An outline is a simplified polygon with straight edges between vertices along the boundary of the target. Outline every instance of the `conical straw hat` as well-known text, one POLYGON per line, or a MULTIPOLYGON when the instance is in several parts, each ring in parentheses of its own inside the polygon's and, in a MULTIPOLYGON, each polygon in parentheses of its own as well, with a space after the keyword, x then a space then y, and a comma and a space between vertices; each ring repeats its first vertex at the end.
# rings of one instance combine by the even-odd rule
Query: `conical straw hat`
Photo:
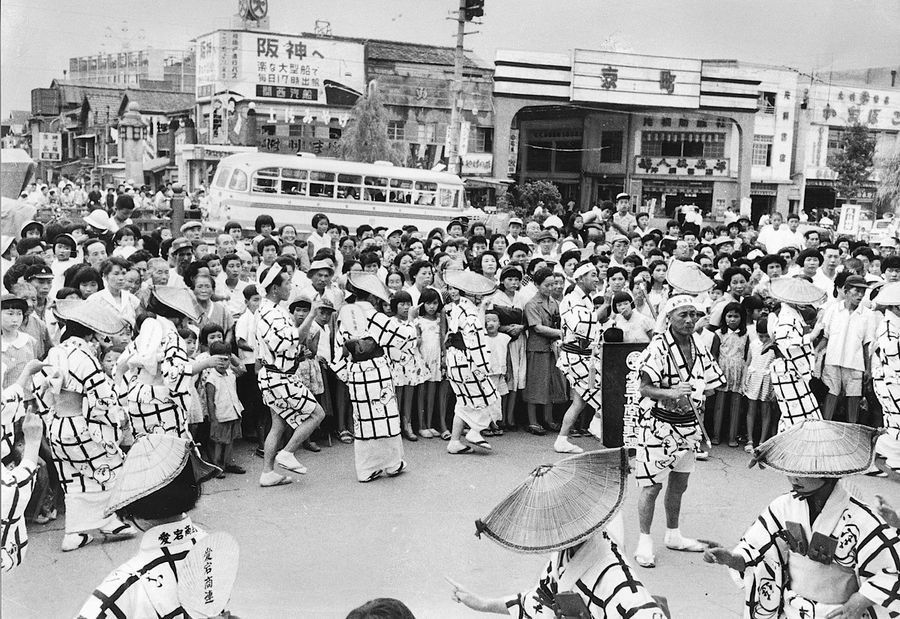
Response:
POLYGON ((239 548, 235 539, 229 534, 222 532, 215 532, 198 541, 178 567, 178 600, 189 616, 196 619, 215 617, 225 611, 231 596, 238 569, 239 559, 239 548))
POLYGON ((780 277, 771 281, 770 290, 772 295, 775 299, 789 304, 806 305, 811 305, 820 303, 825 299, 826 293, 810 282, 802 278, 790 277, 780 277))
POLYGON ((563 549, 579 544, 605 525, 618 511, 624 499, 629 468, 627 452, 623 447, 586 452, 563 459, 552 465, 542 465, 536 468, 527 479, 494 508, 486 518, 476 521, 476 535, 485 534, 500 545, 521 553, 544 553, 563 549))
POLYGON ((893 282, 882 286, 873 300, 876 305, 885 306, 883 307, 900 305, 900 282, 893 282))
POLYGON ((70 299, 57 301, 52 311, 60 321, 77 323, 95 332, 108 335, 113 335, 121 332, 127 325, 126 321, 110 307, 96 299, 90 298, 86 300, 70 299))
POLYGON ((496 283, 492 280, 482 275, 467 270, 453 269, 447 269, 443 275, 443 280, 447 286, 458 289, 464 293, 476 296, 483 296, 492 293, 497 287, 496 283))
POLYGON ((377 276, 367 272, 357 271, 348 273, 348 282, 355 288, 364 292, 371 294, 384 301, 390 301, 390 292, 382 281, 377 276))
POLYGON ((838 478, 867 471, 872 466, 875 456, 874 445, 879 431, 863 425, 820 420, 807 420, 793 426, 771 438, 754 450, 754 456, 750 466, 757 464, 764 465, 791 476, 807 477, 838 478))
POLYGON ((199 317, 199 312, 195 302, 193 294, 185 288, 170 286, 156 286, 152 291, 153 296, 162 304, 182 314, 191 320, 197 320, 199 317))
POLYGON ((219 468, 207 463, 200 458, 190 441, 168 434, 148 434, 138 438, 128 452, 123 467, 119 472, 104 513, 107 516, 137 500, 151 494, 171 482, 190 461, 196 482, 202 483, 215 476, 220 472, 219 468))
POLYGON ((687 262, 676 260, 671 263, 667 271, 666 279, 669 284, 674 289, 674 293, 681 292, 694 295, 703 293, 711 289, 714 285, 714 281, 701 271, 698 265, 692 262, 687 262))

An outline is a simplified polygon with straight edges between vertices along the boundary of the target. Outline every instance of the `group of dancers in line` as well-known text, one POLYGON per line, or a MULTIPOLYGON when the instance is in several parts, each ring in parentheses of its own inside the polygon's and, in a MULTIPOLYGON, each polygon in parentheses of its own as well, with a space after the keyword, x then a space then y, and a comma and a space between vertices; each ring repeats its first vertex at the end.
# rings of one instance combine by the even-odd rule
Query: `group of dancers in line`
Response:
MULTIPOLYGON (((681 502, 703 433, 699 415, 707 395, 723 382, 721 370, 695 332, 701 295, 713 282, 686 262, 668 273, 673 294, 661 308, 662 324, 641 359, 640 424, 635 467, 641 535, 634 556, 639 566, 652 567, 656 562, 650 530, 656 500, 665 483, 666 548, 703 553, 707 560, 727 565, 743 576, 749 617, 857 617, 866 612, 900 613, 900 546, 896 525, 855 496, 842 477, 872 469, 877 441, 899 441, 896 427, 881 435, 862 426, 822 421, 807 383, 811 343, 799 309, 812 302, 806 280, 785 277, 772 282, 772 296, 782 303, 773 328, 780 366, 776 394, 782 413, 778 434, 753 451, 757 462, 787 473, 793 492, 774 501, 733 551, 681 535, 679 524, 681 502)), ((150 590, 151 574, 176 568, 203 534, 186 516, 200 495, 200 484, 215 469, 200 462, 185 421, 191 376, 229 362, 224 354, 191 363, 177 327, 197 315, 193 296, 183 287, 152 287, 142 328, 120 357, 117 371, 127 377, 126 409, 98 359, 99 345, 125 331, 123 317, 92 299, 59 302, 54 310, 63 334, 44 362, 32 363, 3 397, 4 456, 20 451, 19 465, 4 471, 3 567, 10 570, 21 562, 27 542, 23 516, 38 459, 33 446, 41 425, 25 409, 28 392, 47 421, 46 432, 66 494, 66 545, 77 547, 90 542, 89 530, 121 538, 145 532, 138 557, 112 574, 94 593, 82 612, 84 617, 140 616, 142 605, 164 616, 179 609, 179 597, 150 590), (137 440, 126 458, 119 446, 125 413, 137 440), (25 447, 15 447, 15 426, 20 420, 25 447)), ((573 271, 574 287, 560 304, 562 335, 558 366, 571 384, 573 402, 564 417, 555 450, 585 459, 609 478, 621 478, 616 502, 575 525, 550 509, 546 515, 564 538, 533 550, 527 542, 506 544, 527 552, 557 551, 537 589, 510 599, 486 600, 454 584, 453 598, 476 609, 508 612, 520 617, 567 616, 563 605, 585 606, 590 616, 659 617, 663 607, 645 591, 624 556, 620 519, 615 518, 628 475, 628 458, 583 450, 566 439, 585 405, 602 417, 597 363, 602 326, 593 298, 599 279, 595 263, 586 260, 573 271)), ((388 352, 416 346, 416 328, 388 318, 379 308, 391 297, 385 284, 372 273, 351 270, 347 278, 347 300, 337 314, 336 343, 344 352, 333 368, 349 390, 354 423, 355 468, 360 482, 399 475, 405 471, 400 421, 388 352)), ((304 324, 297 326, 282 305, 292 294, 291 273, 276 263, 258 273, 262 299, 257 330, 260 362, 259 386, 274 421, 266 442, 262 486, 278 486, 290 480, 274 467, 305 473, 295 454, 325 414, 295 371, 304 324)), ((500 397, 488 375, 482 300, 496 289, 494 281, 472 271, 447 269, 442 279, 459 297, 447 312, 447 375, 457 400, 448 451, 458 453, 492 449, 482 434, 499 415, 500 397)), ((876 390, 891 421, 900 417, 900 284, 887 284, 877 297, 886 314, 878 335, 876 390)), ((515 492, 533 492, 535 484, 551 479, 544 468, 515 492)), ((25 310, 23 299, 3 297, 2 310, 25 310)), ((527 521, 516 528, 526 537, 527 521)))

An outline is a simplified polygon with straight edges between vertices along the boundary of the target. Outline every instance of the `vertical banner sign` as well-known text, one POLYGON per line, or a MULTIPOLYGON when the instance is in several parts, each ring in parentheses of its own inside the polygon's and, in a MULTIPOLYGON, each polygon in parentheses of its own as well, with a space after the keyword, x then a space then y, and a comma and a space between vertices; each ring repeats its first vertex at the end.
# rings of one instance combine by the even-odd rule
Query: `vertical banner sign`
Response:
POLYGON ((515 176, 517 170, 517 166, 519 145, 519 129, 513 129, 510 131, 509 150, 509 155, 507 175, 511 177, 515 176))
POLYGON ((844 204, 841 209, 837 232, 840 235, 856 236, 859 232, 861 209, 861 205, 851 204, 844 204))
POLYGON ((46 161, 61 161, 62 157, 61 150, 61 133, 40 132, 38 142, 39 160, 46 161))
POLYGON ((467 121, 461 121, 460 124, 459 149, 459 155, 462 156, 468 154, 469 138, 471 127, 471 123, 467 121))
POLYGON ((630 448, 636 446, 637 434, 639 390, 640 383, 639 358, 647 343, 604 343, 602 359, 602 395, 603 439, 604 446, 609 448, 625 446, 630 448))

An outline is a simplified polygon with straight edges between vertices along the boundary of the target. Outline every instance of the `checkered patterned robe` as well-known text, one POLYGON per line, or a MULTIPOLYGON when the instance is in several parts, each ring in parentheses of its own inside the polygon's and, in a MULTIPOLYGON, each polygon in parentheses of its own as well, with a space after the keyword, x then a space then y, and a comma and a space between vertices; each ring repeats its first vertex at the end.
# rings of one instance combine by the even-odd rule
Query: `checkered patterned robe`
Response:
POLYGON ((816 400, 810 388, 814 358, 813 348, 808 336, 804 335, 805 326, 802 318, 795 309, 784 302, 775 322, 773 339, 776 353, 770 372, 772 385, 781 414, 778 426, 780 432, 805 419, 822 419, 821 414, 816 400))
POLYGON ((186 346, 173 323, 165 317, 158 316, 144 320, 138 336, 123 353, 133 370, 128 377, 128 410, 135 437, 151 433, 166 433, 190 439, 186 416, 190 401, 190 385, 192 378, 192 367, 186 351, 186 346))
POLYGON ((15 423, 25 415, 24 394, 22 389, 18 384, 14 384, 2 390, 0 397, 0 427, 2 430, 2 442, 0 442, 0 452, 3 458, 13 452, 15 441, 15 423))
POLYGON ((577 286, 561 300, 559 307, 563 335, 560 342, 567 343, 573 342, 578 338, 589 341, 594 350, 592 355, 581 355, 560 350, 557 366, 564 374, 571 386, 594 411, 600 412, 602 404, 602 391, 601 380, 602 370, 598 344, 603 334, 603 328, 597 320, 594 305, 591 297, 577 286), (591 365, 594 366, 593 384, 590 384, 591 365))
POLYGON ((447 347, 447 366, 448 378, 456 398, 455 414, 463 418, 471 428, 479 431, 488 427, 493 417, 493 410, 499 406, 500 400, 495 388, 489 377, 489 360, 485 342, 483 313, 469 298, 461 297, 458 303, 451 306, 448 315, 448 334, 459 333, 467 350, 461 350, 454 347, 447 347))
POLYGON ((0 571, 9 572, 21 563, 25 554, 28 539, 24 513, 35 485, 37 470, 36 463, 23 459, 19 465, 11 469, 0 467, 0 482, 2 482, 2 493, 0 493, 0 508, 2 508, 2 520, 0 522, 0 571))
POLYGON ((884 424, 886 433, 894 439, 900 441, 900 317, 886 311, 884 318, 877 329, 875 343, 872 368, 874 390, 882 406, 884 415, 884 424))
POLYGON ((286 421, 294 429, 315 411, 317 404, 314 395, 302 382, 302 378, 295 373, 299 358, 300 338, 292 317, 286 310, 268 299, 263 299, 259 307, 257 327, 258 356, 263 365, 258 375, 258 380, 264 403, 286 421))
POLYGON ((805 502, 788 494, 776 498, 751 525, 734 551, 745 559, 747 568, 744 572, 745 607, 743 617, 747 619, 822 619, 839 605, 813 601, 791 590, 790 563, 795 560, 805 562, 810 560, 790 550, 779 535, 784 531, 786 522, 795 522, 803 528, 808 542, 815 531, 838 540, 831 567, 838 566, 858 581, 859 593, 876 604, 862 615, 868 619, 900 615, 900 537, 897 530, 889 526, 866 504, 853 497, 846 480, 839 480, 822 511, 812 524, 809 520, 809 509, 805 502))
POLYGON ((78 619, 155 619, 162 618, 181 619, 187 616, 178 599, 179 564, 183 561, 196 543, 205 537, 206 533, 196 527, 188 517, 180 521, 161 525, 150 529, 143 535, 138 552, 135 556, 111 572, 93 592, 77 615, 78 619))
MULTIPOLYGON (((694 417, 684 424, 676 424, 663 421, 650 414, 656 409, 689 413, 690 409, 670 400, 657 400, 642 395, 639 401, 640 417, 638 421, 638 434, 636 476, 639 485, 646 486, 661 482, 681 457, 694 449, 702 439, 702 432, 694 417)), ((695 411, 702 411, 705 401, 704 392, 725 385, 723 373, 709 351, 696 334, 691 335, 693 364, 689 367, 669 328, 662 333, 656 334, 641 355, 639 363, 642 375, 647 377, 652 385, 659 388, 670 388, 682 382, 689 382, 693 388, 691 399, 695 411)))
POLYGON ((51 413, 46 431, 55 466, 65 493, 103 492, 110 489, 125 458, 118 445, 122 437, 118 426, 122 414, 112 380, 106 375, 88 343, 81 338, 71 337, 49 351, 46 361, 49 365, 35 380, 35 384, 47 383, 51 386, 37 397, 39 411, 51 413), (55 394, 59 393, 57 388, 83 395, 81 414, 73 416, 57 415, 59 411, 55 394))
POLYGON ((627 617, 637 619, 663 619, 664 614, 627 562, 618 546, 610 539, 604 530, 594 535, 581 545, 557 552, 547 565, 537 587, 507 600, 506 605, 510 616, 520 619, 554 619, 558 616, 555 610, 555 596, 561 592, 574 592, 583 600, 592 618, 627 617))

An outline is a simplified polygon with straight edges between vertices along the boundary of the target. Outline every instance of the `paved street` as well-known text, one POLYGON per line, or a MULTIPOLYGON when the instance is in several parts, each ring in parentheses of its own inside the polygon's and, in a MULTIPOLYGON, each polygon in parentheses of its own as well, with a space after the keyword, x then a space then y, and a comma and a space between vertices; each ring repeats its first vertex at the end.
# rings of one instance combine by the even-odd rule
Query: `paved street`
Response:
MULTIPOLYGON (((342 444, 300 457, 311 471, 288 488, 262 490, 256 486, 256 474, 211 482, 193 515, 195 523, 208 530, 225 530, 236 536, 241 548, 241 566, 231 608, 240 618, 341 618, 356 605, 378 596, 394 596, 406 602, 418 618, 449 618, 478 616, 451 602, 444 574, 483 594, 507 594, 523 589, 535 581, 544 558, 514 554, 485 539, 475 539, 473 523, 536 465, 556 460, 551 439, 517 433, 494 439, 496 453, 488 456, 451 457, 444 452, 444 441, 432 440, 406 445, 410 471, 399 478, 362 485, 354 480, 352 447, 342 444)), ((71 554, 61 554, 62 520, 43 527, 32 526, 29 553, 23 566, 3 579, 2 616, 9 619, 41 619, 73 616, 91 590, 114 566, 130 557, 138 541, 93 545, 71 554)), ((687 534, 733 544, 760 508, 787 488, 783 477, 771 471, 747 470, 748 456, 741 450, 719 447, 709 462, 699 464, 686 498, 682 529, 687 534)), ((700 555, 661 550, 664 523, 660 504, 654 531, 658 546, 658 568, 637 571, 653 593, 668 597, 674 618, 739 618, 742 597, 723 568, 705 565, 700 555)), ((878 479, 856 478, 866 499, 878 491, 900 505, 900 488, 878 479)), ((631 491, 624 510, 630 557, 637 534, 635 518, 637 491, 631 491)), ((243 463, 258 472, 260 463, 243 443, 238 451, 243 463)))

